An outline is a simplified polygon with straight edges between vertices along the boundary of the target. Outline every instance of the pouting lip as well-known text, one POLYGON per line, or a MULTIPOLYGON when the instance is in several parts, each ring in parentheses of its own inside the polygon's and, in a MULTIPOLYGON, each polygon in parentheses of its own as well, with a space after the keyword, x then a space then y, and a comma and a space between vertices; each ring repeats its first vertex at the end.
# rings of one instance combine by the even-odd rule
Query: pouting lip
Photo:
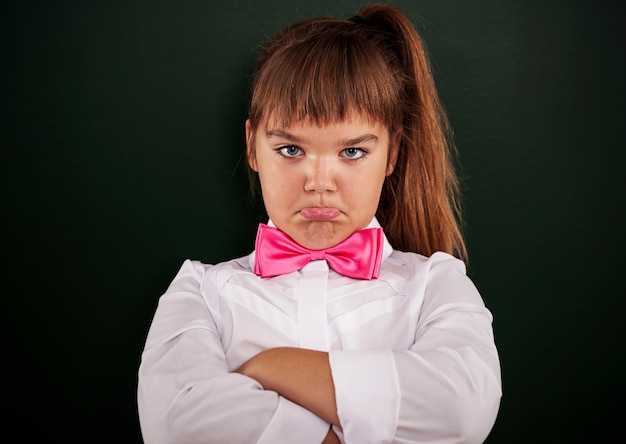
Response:
POLYGON ((342 213, 338 208, 330 207, 305 207, 300 210, 300 215, 308 220, 317 221, 327 221, 332 220, 338 217, 342 213))

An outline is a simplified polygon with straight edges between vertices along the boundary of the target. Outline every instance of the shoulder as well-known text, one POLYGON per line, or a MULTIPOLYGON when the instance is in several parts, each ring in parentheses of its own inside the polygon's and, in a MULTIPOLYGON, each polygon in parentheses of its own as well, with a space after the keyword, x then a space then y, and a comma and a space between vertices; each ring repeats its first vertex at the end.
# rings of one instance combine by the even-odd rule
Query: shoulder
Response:
POLYGON ((426 277, 433 278, 442 273, 467 276, 464 262, 449 254, 442 252, 437 252, 428 257, 417 253, 394 250, 386 260, 385 260, 381 268, 382 272, 396 274, 403 277, 408 280, 421 279, 426 277))
POLYGON ((188 330, 195 329, 203 329, 211 331, 220 337, 223 327, 219 314, 220 303, 219 296, 219 291, 231 277, 244 273, 252 273, 247 266, 247 257, 214 264, 207 264, 200 261, 187 259, 181 265, 167 289, 160 297, 146 341, 146 349, 168 340, 188 330))
POLYGON ((422 271, 441 266, 454 269, 463 274, 466 272, 464 262, 457 258, 447 253, 438 251, 429 256, 425 256, 417 253, 394 250, 393 251, 387 260, 394 265, 403 266, 408 267, 416 272, 422 271))
POLYGON ((403 281, 412 288, 412 292, 417 292, 424 295, 425 301, 436 299, 438 304, 444 304, 448 302, 464 302, 483 305, 482 300, 474 284, 467 275, 465 263, 461 260, 447 253, 437 252, 429 257, 414 253, 394 250, 385 262, 382 275, 386 277, 392 276, 403 281))
POLYGON ((437 298, 440 304, 451 302, 459 302, 480 305, 484 305, 481 297, 474 283, 467 275, 465 263, 461 260, 446 253, 438 252, 429 257, 429 278, 426 293, 432 298, 437 298))
POLYGON ((168 289, 168 292, 195 289, 201 291, 207 285, 221 287, 234 276, 242 274, 253 274, 250 264, 249 255, 238 258, 214 264, 210 264, 197 260, 187 259, 183 262, 168 289))

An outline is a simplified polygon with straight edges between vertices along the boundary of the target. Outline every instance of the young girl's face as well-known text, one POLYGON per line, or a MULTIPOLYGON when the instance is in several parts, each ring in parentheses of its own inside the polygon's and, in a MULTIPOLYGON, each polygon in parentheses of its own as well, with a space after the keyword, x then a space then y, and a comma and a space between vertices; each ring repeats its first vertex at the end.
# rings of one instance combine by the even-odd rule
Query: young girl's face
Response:
POLYGON ((319 126, 305 121, 296 123, 286 128, 268 126, 266 131, 260 130, 266 126, 260 124, 252 143, 250 123, 246 123, 249 162, 252 169, 258 172, 266 211, 274 224, 301 245, 314 250, 327 248, 339 243, 355 232, 366 227, 375 215, 385 177, 392 173, 397 156, 397 143, 391 141, 388 127, 358 117, 325 126, 319 126))

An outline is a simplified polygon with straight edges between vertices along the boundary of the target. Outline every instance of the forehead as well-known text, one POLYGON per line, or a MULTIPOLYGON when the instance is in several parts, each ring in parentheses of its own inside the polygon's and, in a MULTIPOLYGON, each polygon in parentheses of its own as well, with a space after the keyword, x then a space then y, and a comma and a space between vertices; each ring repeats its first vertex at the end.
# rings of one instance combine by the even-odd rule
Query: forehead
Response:
POLYGON ((323 130, 327 130, 331 128, 342 128, 346 129, 353 128, 363 128, 367 127, 379 129, 386 127, 381 120, 369 115, 355 112, 351 112, 344 116, 321 120, 312 118, 298 119, 282 119, 275 115, 271 115, 259 123, 259 129, 266 133, 276 131, 285 131, 298 129, 323 130))

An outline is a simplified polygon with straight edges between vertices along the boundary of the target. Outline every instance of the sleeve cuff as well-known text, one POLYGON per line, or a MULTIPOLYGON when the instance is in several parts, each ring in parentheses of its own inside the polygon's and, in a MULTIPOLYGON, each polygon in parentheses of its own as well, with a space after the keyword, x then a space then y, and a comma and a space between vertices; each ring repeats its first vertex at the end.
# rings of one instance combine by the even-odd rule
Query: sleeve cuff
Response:
POLYGON ((374 351, 343 351, 337 350, 329 352, 329 356, 335 391, 338 415, 341 422, 344 437, 346 442, 356 443, 373 442, 391 442, 396 430, 400 399, 399 385, 392 351, 388 350, 374 351))
POLYGON ((257 444, 274 444, 278 442, 296 442, 299 444, 320 444, 328 432, 330 425, 324 420, 302 407, 280 396, 278 406, 268 426, 259 440, 257 444))

